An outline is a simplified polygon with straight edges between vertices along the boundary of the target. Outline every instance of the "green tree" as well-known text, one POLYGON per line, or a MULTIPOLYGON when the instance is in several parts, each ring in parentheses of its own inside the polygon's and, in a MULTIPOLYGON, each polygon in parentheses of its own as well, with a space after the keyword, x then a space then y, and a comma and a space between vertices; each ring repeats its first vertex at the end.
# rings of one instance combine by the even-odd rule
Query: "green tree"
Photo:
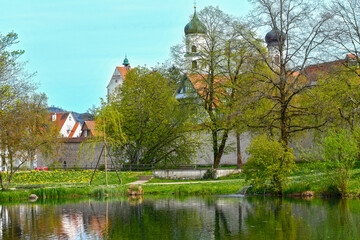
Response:
POLYGON ((329 187, 335 187, 338 192, 343 196, 345 196, 347 192, 349 183, 351 176, 351 171, 354 166, 358 156, 358 151, 359 153, 357 142, 354 135, 349 130, 342 129, 338 130, 329 130, 326 136, 322 139, 321 146, 322 157, 324 161, 326 177, 329 187))
POLYGON ((334 66, 326 72, 318 75, 317 80, 317 88, 312 91, 312 95, 316 98, 315 106, 319 106, 319 110, 323 116, 333 127, 340 128, 347 128, 353 130, 359 126, 360 114, 360 91, 359 78, 354 73, 356 66, 350 68, 341 64, 334 66))
POLYGON ((17 98, 22 96, 27 93, 35 90, 34 85, 30 82, 31 78, 34 74, 28 74, 24 69, 25 64, 18 61, 18 59, 24 54, 24 50, 11 50, 18 42, 18 34, 12 32, 5 35, 0 34, 0 111, 12 105, 13 102, 17 100, 17 98))
POLYGON ((46 96, 43 94, 35 94, 35 88, 31 81, 32 74, 27 74, 24 68, 25 64, 18 61, 19 57, 25 52, 22 50, 11 50, 18 41, 18 37, 16 33, 12 32, 6 35, 0 35, 0 152, 2 172, 0 172, 0 183, 2 189, 7 189, 13 176, 24 163, 34 161, 36 156, 40 154, 51 154, 56 146, 56 139, 58 132, 53 124, 47 118, 46 96))
POLYGON ((187 124, 186 117, 175 98, 173 88, 169 82, 160 72, 150 70, 144 67, 139 67, 128 72, 126 76, 126 81, 119 87, 116 95, 108 104, 104 104, 98 113, 96 120, 98 132, 103 132, 105 128, 106 141, 112 141, 112 153, 126 163, 137 164, 176 165, 190 162, 195 150, 196 143, 189 135, 190 128, 187 124))
MULTIPOLYGON (((218 8, 208 6, 193 17, 198 17, 206 29, 206 33, 194 41, 204 42, 195 52, 197 59, 195 65, 189 63, 189 56, 194 55, 193 51, 189 52, 189 47, 185 50, 195 36, 187 38, 182 45, 175 46, 172 50, 173 58, 178 67, 186 74, 200 100, 198 102, 200 106, 202 119, 198 121, 202 123, 202 130, 209 130, 211 137, 211 142, 213 154, 213 167, 216 168, 220 165, 221 159, 225 152, 229 135, 236 125, 236 116, 240 114, 242 106, 238 100, 244 98, 244 93, 249 83, 248 70, 251 66, 251 61, 257 53, 250 48, 253 46, 244 40, 240 39, 240 35, 235 29, 244 27, 238 19, 234 18, 223 12, 218 8)), ((241 133, 242 128, 238 126, 237 131, 241 133)))
POLYGON ((11 108, 7 108, 6 110, 0 112, 0 151, 2 171, 0 173, 0 183, 2 189, 8 189, 13 176, 24 164, 35 161, 37 156, 41 154, 48 156, 54 153, 54 149, 57 145, 58 141, 56 139, 58 135, 58 128, 48 119, 48 115, 45 95, 39 95, 35 94, 30 96, 24 96, 12 104, 11 108))
MULTIPOLYGON (((275 136, 287 147, 290 140, 296 133, 319 128, 327 122, 315 120, 319 115, 315 108, 309 104, 305 106, 301 105, 304 101, 301 100, 302 96, 314 87, 309 75, 305 68, 309 64, 316 63, 317 51, 326 39, 325 23, 332 17, 330 15, 321 13, 318 5, 298 0, 281 0, 277 1, 269 0, 253 0, 255 7, 254 14, 250 17, 254 30, 260 27, 273 30, 267 34, 269 51, 263 51, 263 48, 253 45, 258 53, 263 64, 266 68, 258 68, 253 71, 254 83, 257 87, 256 96, 253 107, 255 109, 253 115, 248 115, 247 122, 249 126, 256 128, 265 129, 275 136)), ((255 42, 257 35, 242 35, 251 42, 255 42)))
POLYGON ((251 144, 248 149, 248 153, 251 155, 243 168, 243 172, 246 177, 246 181, 248 181, 259 189, 264 189, 269 192, 282 194, 284 185, 289 181, 288 176, 290 175, 295 164, 294 160, 295 158, 292 152, 292 149, 284 147, 284 145, 276 140, 270 139, 265 135, 260 135, 252 140, 251 144))

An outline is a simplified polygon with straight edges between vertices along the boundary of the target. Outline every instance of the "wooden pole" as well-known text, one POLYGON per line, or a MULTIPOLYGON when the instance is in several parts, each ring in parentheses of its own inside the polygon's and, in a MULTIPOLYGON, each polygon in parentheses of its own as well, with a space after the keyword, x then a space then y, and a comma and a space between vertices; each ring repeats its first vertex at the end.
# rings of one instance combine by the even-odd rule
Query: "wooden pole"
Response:
POLYGON ((93 174, 89 183, 90 186, 93 179, 94 175, 96 171, 100 160, 105 147, 105 146, 104 144, 100 154, 96 165, 94 170, 93 174))
POLYGON ((106 122, 104 122, 104 138, 105 154, 104 158, 105 164, 105 168, 106 184, 107 188, 108 186, 108 182, 107 167, 107 163, 106 154, 107 156, 106 149, 107 149, 106 144, 106 135, 105 128, 106 122))
MULTIPOLYGON (((119 180, 120 184, 122 184, 122 181, 118 173, 115 165, 110 154, 109 155, 110 159, 112 164, 114 167, 116 173, 119 180)), ((107 144, 105 147, 107 148, 107 144)))

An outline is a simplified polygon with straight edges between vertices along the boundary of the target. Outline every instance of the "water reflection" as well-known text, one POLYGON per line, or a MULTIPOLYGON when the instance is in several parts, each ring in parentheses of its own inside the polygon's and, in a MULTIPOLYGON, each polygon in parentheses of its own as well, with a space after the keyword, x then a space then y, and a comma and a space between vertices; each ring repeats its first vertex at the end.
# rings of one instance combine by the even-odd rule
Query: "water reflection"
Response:
POLYGON ((254 197, 239 198, 211 197, 191 197, 187 198, 159 197, 158 198, 120 199, 91 199, 72 201, 40 201, 33 203, 5 204, 0 206, 0 239, 158 239, 290 239, 360 239, 358 225, 360 218, 360 200, 328 200, 316 199, 309 201, 289 199, 254 197))

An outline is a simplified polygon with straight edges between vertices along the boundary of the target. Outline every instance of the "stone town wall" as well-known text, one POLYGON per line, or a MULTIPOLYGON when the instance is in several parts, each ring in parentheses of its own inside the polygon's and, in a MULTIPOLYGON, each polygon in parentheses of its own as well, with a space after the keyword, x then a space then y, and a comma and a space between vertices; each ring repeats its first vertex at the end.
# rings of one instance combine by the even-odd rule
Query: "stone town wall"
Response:
MULTIPOLYGON (((91 143, 86 143, 86 138, 80 137, 82 138, 74 138, 64 139, 64 141, 60 151, 55 157, 51 158, 46 158, 42 156, 38 157, 37 162, 37 166, 44 166, 67 167, 71 168, 75 167, 90 168, 94 168, 99 157, 102 149, 103 144, 101 143, 95 145, 91 143), (81 149, 81 153, 79 154, 80 149, 81 149)), ((104 154, 102 154, 99 164, 104 164, 104 154)))
MULTIPOLYGON (((63 167, 65 164, 69 167, 73 166, 87 168, 91 168, 95 167, 97 161, 101 151, 103 143, 101 143, 94 146, 88 143, 85 143, 86 138, 82 137, 80 138, 68 138, 63 144, 62 150, 59 156, 49 159, 39 157, 37 161, 37 166, 47 166, 53 164, 59 167, 63 167), (80 145, 82 144, 82 150, 80 156, 79 155, 80 145)), ((201 144, 201 146, 191 164, 204 164, 209 165, 213 164, 213 158, 211 136, 209 132, 203 131, 204 132, 194 133, 196 137, 201 144)), ((221 165, 237 165, 236 146, 236 140, 235 133, 231 132, 228 139, 225 153, 221 160, 221 165)), ((295 154, 298 156, 300 152, 300 146, 304 148, 311 148, 315 140, 313 136, 315 134, 307 133, 292 143, 290 143, 290 146, 295 148, 295 154)), ((250 145, 251 137, 250 133, 243 133, 240 138, 242 158, 244 163, 246 162, 249 156, 246 152, 247 147, 250 145)), ((100 164, 104 164, 104 155, 101 156, 100 164)), ((108 160, 108 167, 112 163, 108 160)))
MULTIPOLYGON (((95 147, 89 143, 85 143, 86 138, 82 137, 77 138, 65 138, 61 150, 57 156, 49 159, 42 156, 39 156, 37 160, 37 166, 49 166, 54 165, 58 167, 76 167, 91 168, 95 167, 97 161, 101 151, 102 143, 99 144, 95 147), (81 149, 81 153, 79 157, 80 147, 81 149)), ((202 143, 197 155, 193 158, 192 164, 206 164, 211 165, 213 162, 213 158, 211 140, 211 135, 205 131, 200 133, 197 133, 195 137, 202 143)), ((223 156, 221 161, 221 165, 237 165, 236 146, 236 141, 235 134, 231 133, 229 137, 226 152, 223 156)), ((241 149, 244 162, 245 162, 248 156, 246 153, 246 149, 250 142, 250 138, 248 134, 241 134, 241 149)), ((100 164, 104 164, 104 155, 101 156, 100 164)), ((110 166, 110 161, 108 161, 108 166, 110 166)))
MULTIPOLYGON (((195 135, 201 143, 201 147, 193 161, 193 164, 213 164, 212 140, 210 132, 204 131, 195 135)), ((234 132, 230 132, 227 142, 226 146, 225 153, 222 157, 220 165, 236 165, 237 163, 236 136, 234 132)), ((249 156, 246 152, 246 149, 250 144, 251 137, 249 133, 243 133, 240 137, 241 154, 242 154, 244 164, 249 156)))

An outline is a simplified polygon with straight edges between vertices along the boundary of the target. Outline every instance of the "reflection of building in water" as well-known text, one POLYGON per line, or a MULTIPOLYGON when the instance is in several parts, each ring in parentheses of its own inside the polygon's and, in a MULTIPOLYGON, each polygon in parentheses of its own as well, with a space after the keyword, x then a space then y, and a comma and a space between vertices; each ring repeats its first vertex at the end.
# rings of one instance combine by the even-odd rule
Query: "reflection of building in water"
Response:
POLYGON ((67 239, 78 239, 83 237, 84 229, 84 222, 82 214, 74 213, 69 213, 71 214, 66 214, 62 215, 61 226, 61 237, 65 237, 67 239))

